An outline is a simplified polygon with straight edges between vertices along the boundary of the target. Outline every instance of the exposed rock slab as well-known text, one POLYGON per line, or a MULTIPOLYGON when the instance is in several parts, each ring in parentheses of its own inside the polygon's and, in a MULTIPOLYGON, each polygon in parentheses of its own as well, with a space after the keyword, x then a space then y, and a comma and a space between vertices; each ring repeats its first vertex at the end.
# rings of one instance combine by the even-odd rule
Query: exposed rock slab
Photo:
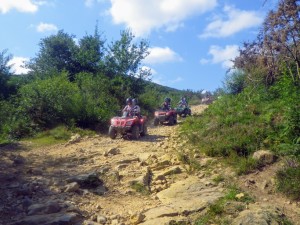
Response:
POLYGON ((168 205, 178 211, 178 214, 189 214, 195 212, 200 211, 206 208, 210 204, 214 202, 224 195, 218 187, 206 186, 205 184, 206 180, 201 180, 197 177, 190 177, 185 180, 180 181, 173 184, 169 188, 158 193, 157 196, 164 205, 168 205))
POLYGON ((145 212, 145 222, 141 223, 142 225, 165 224, 169 224, 175 221, 183 222, 183 220, 187 218, 183 216, 203 210, 224 195, 218 187, 214 187, 205 185, 208 180, 202 180, 197 177, 193 176, 181 181, 177 182, 173 184, 169 188, 158 193, 157 196, 163 205, 150 209, 145 212))
POLYGON ((178 174, 182 173, 182 169, 183 171, 182 167, 178 166, 171 166, 173 167, 169 167, 163 170, 164 171, 155 172, 154 175, 154 180, 156 180, 156 178, 163 176, 167 176, 171 175, 178 174))

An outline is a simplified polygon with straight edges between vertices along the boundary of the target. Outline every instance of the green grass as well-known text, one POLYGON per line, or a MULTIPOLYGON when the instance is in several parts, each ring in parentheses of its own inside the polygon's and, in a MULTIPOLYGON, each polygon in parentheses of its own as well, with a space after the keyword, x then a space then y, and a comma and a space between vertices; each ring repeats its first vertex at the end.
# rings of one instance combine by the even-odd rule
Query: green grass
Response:
POLYGON ((149 195, 150 193, 149 189, 145 186, 139 183, 133 183, 131 186, 131 188, 135 190, 135 191, 140 193, 144 195, 149 195))
POLYGON ((238 175, 247 174, 248 174, 260 168, 261 166, 261 164, 255 159, 254 159, 251 157, 238 156, 235 152, 233 150, 229 157, 226 157, 224 161, 225 161, 226 164, 232 166, 235 170, 238 175))
POLYGON ((74 133, 78 133, 82 136, 90 136, 95 134, 95 132, 90 130, 84 130, 79 128, 69 129, 65 126, 58 126, 56 128, 38 133, 36 136, 30 138, 22 139, 25 141, 31 142, 34 147, 47 146, 62 143, 64 143, 69 140, 74 133))
POLYGON ((216 176, 218 177, 213 178, 213 181, 218 184, 219 183, 225 181, 225 178, 221 175, 216 176))
POLYGON ((199 161, 198 161, 193 157, 193 153, 192 152, 188 152, 190 153, 188 154, 182 152, 178 152, 177 155, 178 160, 184 164, 189 166, 189 170, 186 172, 190 173, 194 173, 193 172, 201 169, 201 165, 200 165, 199 161))

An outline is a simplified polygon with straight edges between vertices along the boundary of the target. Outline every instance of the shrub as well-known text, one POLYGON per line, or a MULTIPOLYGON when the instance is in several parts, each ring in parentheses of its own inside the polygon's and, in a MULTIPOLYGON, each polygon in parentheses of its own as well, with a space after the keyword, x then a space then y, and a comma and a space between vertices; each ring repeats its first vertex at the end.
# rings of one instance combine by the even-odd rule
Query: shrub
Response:
POLYGON ((89 127, 94 129, 98 128, 103 130, 107 128, 108 121, 112 116, 116 114, 119 107, 117 101, 114 97, 110 95, 109 90, 109 81, 102 75, 98 73, 95 77, 91 74, 87 73, 81 73, 76 76, 76 82, 80 90, 80 94, 81 98, 79 103, 80 107, 79 114, 77 118, 78 124, 83 127, 89 127))

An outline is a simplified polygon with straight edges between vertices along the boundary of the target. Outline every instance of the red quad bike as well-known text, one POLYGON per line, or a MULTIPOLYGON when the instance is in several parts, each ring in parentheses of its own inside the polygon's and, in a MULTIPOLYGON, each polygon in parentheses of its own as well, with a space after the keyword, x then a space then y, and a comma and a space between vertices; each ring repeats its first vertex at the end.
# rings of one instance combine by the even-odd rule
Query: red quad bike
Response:
POLYGON ((175 109, 166 110, 160 109, 156 111, 155 110, 154 126, 158 126, 160 124, 164 124, 166 121, 169 125, 173 125, 177 123, 177 113, 175 109))
POLYGON ((111 120, 111 124, 109 128, 109 132, 108 132, 111 139, 115 139, 119 133, 120 134, 121 134, 123 138, 126 137, 130 137, 133 139, 137 139, 141 136, 143 136, 147 135, 147 126, 146 124, 147 118, 144 116, 141 117, 135 116, 132 117, 127 115, 129 114, 125 112, 122 117, 113 117, 111 120))

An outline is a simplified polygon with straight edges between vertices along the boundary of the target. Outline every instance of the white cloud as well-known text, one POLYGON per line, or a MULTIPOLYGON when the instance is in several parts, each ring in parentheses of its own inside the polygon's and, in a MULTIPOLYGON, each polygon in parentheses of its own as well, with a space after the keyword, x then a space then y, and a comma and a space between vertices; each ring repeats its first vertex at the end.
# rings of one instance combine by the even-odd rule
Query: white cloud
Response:
POLYGON ((152 75, 156 75, 157 73, 157 71, 150 67, 146 66, 142 66, 142 68, 140 69, 145 70, 150 70, 152 75))
POLYGON ((229 63, 227 62, 235 58, 239 53, 239 46, 237 45, 226 45, 225 48, 221 48, 220 46, 216 46, 214 45, 210 47, 209 54, 211 54, 213 57, 212 62, 215 63, 222 63, 223 65, 227 65, 232 64, 231 62, 229 63))
POLYGON ((33 13, 37 11, 38 9, 38 3, 37 5, 34 1, 28 0, 1 0, 0 3, 0 13, 2 13, 4 14, 8 12, 13 9, 14 9, 20 12, 31 13, 33 13))
POLYGON ((94 6, 95 3, 101 3, 107 1, 105 0, 84 0, 84 2, 85 6, 90 8, 94 6))
POLYGON ((177 77, 173 80, 168 81, 171 83, 177 83, 183 81, 183 78, 179 76, 180 77, 177 77))
POLYGON ((49 32, 56 31, 58 30, 57 26, 53 24, 45 23, 41 22, 36 28, 37 31, 42 33, 43 32, 49 32))
POLYGON ((164 80, 162 76, 159 74, 158 73, 156 70, 150 67, 146 66, 142 66, 142 69, 146 70, 150 70, 151 72, 151 78, 150 76, 151 81, 158 84, 163 85, 164 81, 162 80, 164 80))
POLYGON ((157 76, 153 76, 155 77, 152 77, 151 82, 161 85, 165 85, 164 84, 162 77, 157 76))
POLYGON ((210 60, 203 58, 201 59, 200 60, 200 64, 204 65, 209 63, 210 61, 210 60))
POLYGON ((138 36, 143 36, 149 34, 152 30, 156 29, 163 28, 167 31, 173 31, 183 26, 183 21, 189 17, 201 14, 214 8, 217 4, 217 0, 125 0, 110 0, 112 5, 109 12, 113 19, 113 22, 117 24, 124 24, 134 32, 138 36))
POLYGON ((54 3, 50 3, 46 1, 34 1, 34 4, 39 5, 37 6, 50 5, 54 3))
POLYGON ((88 7, 92 7, 94 3, 94 0, 85 0, 85 6, 88 7))
POLYGON ((209 53, 211 56, 212 54, 212 59, 201 59, 200 62, 202 64, 206 64, 209 62, 215 64, 222 64, 222 67, 227 69, 232 67, 233 66, 233 62, 230 60, 232 60, 237 56, 239 55, 239 46, 237 45, 226 45, 225 48, 223 48, 219 46, 213 45, 214 46, 210 46, 209 53))
POLYGON ((29 58, 21 57, 13 57, 8 63, 8 65, 12 67, 12 71, 13 73, 18 75, 23 74, 27 74, 30 70, 26 68, 24 68, 25 64, 25 63, 29 61, 29 58))
POLYGON ((182 59, 178 54, 168 47, 163 48, 159 47, 152 47, 154 48, 149 48, 149 50, 150 54, 145 58, 144 62, 147 64, 156 64, 161 63, 178 61, 182 61, 182 59))
POLYGON ((223 20, 222 16, 215 16, 213 20, 207 26, 204 31, 199 37, 203 38, 212 37, 227 37, 246 29, 259 26, 263 21, 263 16, 259 13, 255 11, 248 11, 236 9, 235 7, 231 6, 225 6, 223 10, 225 14, 225 19, 223 20))

